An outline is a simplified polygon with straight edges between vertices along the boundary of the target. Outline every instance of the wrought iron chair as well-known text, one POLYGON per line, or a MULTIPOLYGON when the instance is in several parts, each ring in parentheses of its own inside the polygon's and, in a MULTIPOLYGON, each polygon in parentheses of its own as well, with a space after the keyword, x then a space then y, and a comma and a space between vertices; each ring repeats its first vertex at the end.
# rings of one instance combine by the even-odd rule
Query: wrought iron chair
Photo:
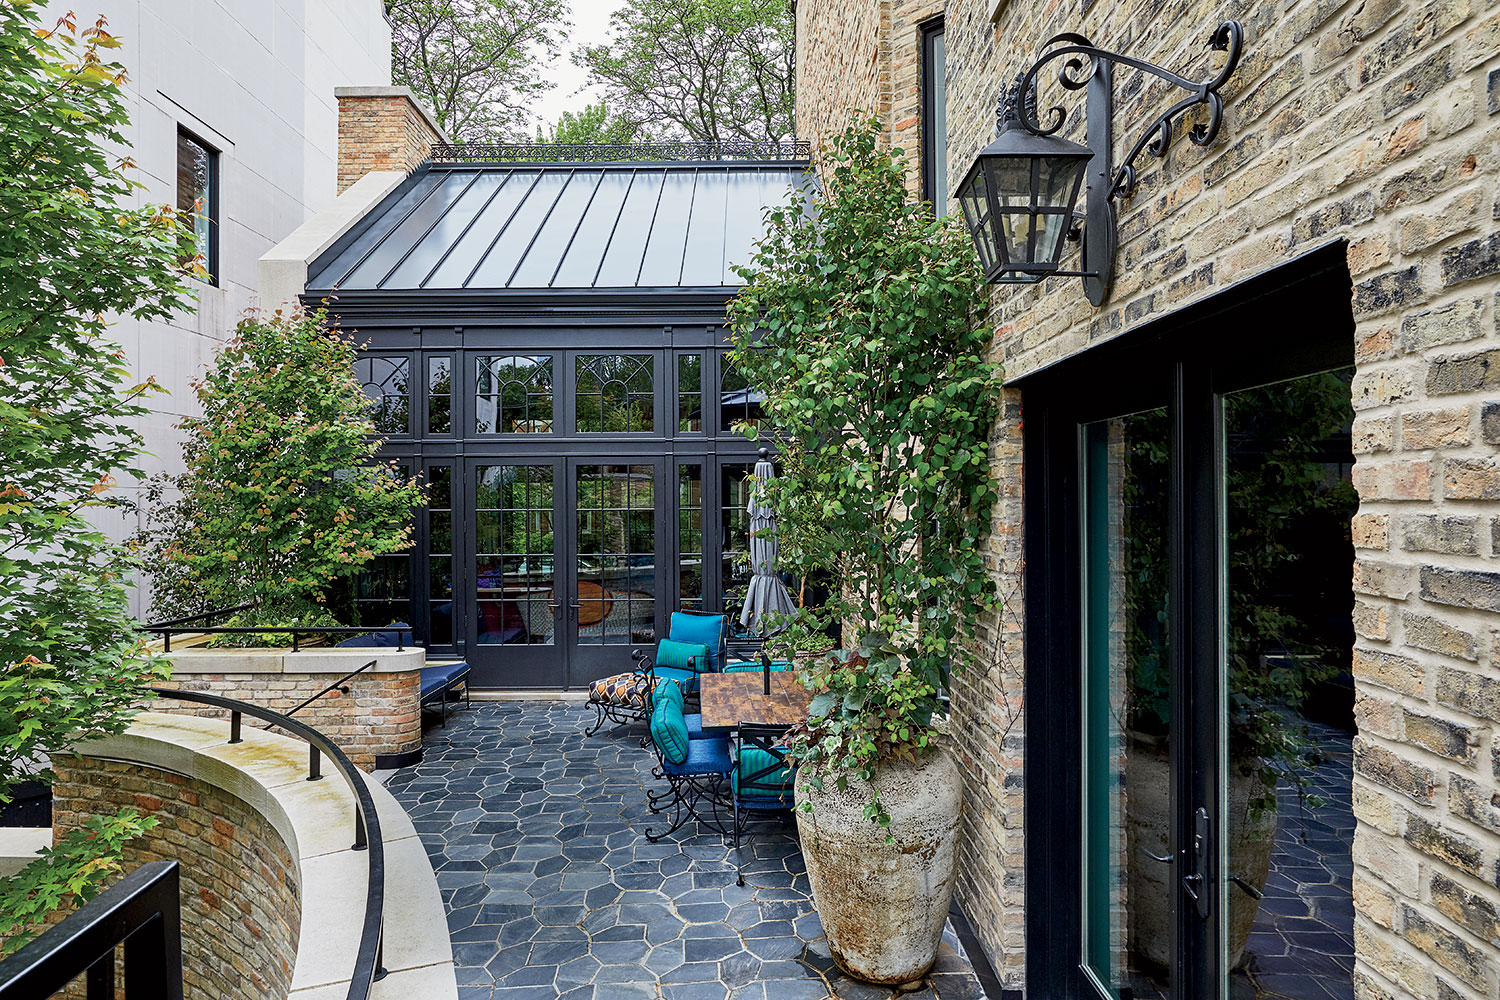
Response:
MULTIPOLYGON (((696 739, 690 738, 680 703, 669 695, 655 698, 649 727, 651 743, 659 762, 652 776, 667 780, 668 786, 664 792, 647 791, 648 805, 652 812, 664 813, 671 809, 672 824, 659 834, 647 827, 646 838, 654 843, 675 832, 690 820, 695 820, 722 834, 726 833, 720 811, 731 766, 729 742, 725 735, 696 739)), ((662 685, 666 690, 676 685, 662 685)))
POLYGON ((776 814, 775 821, 782 821, 794 806, 793 783, 796 769, 787 762, 787 749, 782 743, 785 727, 741 722, 739 726, 730 781, 733 838, 737 864, 738 885, 745 885, 740 843, 753 814, 776 814))
POLYGON ((638 649, 631 654, 637 666, 630 672, 596 680, 589 685, 588 701, 596 710, 596 721, 585 732, 586 737, 596 734, 607 721, 621 724, 648 721, 652 713, 651 693, 663 679, 676 680, 685 695, 696 696, 698 674, 722 670, 725 658, 724 648, 728 617, 720 613, 677 611, 672 614, 667 638, 660 640, 653 655, 638 649))

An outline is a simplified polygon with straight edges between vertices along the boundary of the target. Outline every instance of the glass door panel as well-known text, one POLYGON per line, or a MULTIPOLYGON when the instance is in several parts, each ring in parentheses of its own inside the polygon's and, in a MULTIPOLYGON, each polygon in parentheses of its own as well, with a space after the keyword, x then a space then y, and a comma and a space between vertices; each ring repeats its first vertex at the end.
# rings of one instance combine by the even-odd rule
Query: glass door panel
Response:
POLYGON ((470 662, 480 686, 562 686, 561 660, 557 650, 558 599, 558 541, 555 529, 559 512, 559 470, 554 462, 522 463, 480 459, 471 461, 468 498, 471 504, 473 529, 470 662))
POLYGON ((1171 666, 1168 659, 1169 515, 1170 479, 1167 411, 1156 409, 1083 426, 1084 480, 1082 537, 1084 550, 1083 817, 1083 970, 1099 995, 1117 1000, 1170 997, 1171 993, 1177 899, 1171 825, 1174 814, 1172 712, 1171 666))
POLYGON ((570 685, 578 686, 591 679, 629 669, 632 649, 653 647, 657 636, 657 595, 663 592, 663 563, 656 555, 663 550, 658 537, 659 505, 666 506, 666 498, 659 495, 663 460, 641 460, 619 464, 571 458, 568 462, 570 499, 574 528, 569 563, 572 596, 569 603, 570 685))
POLYGON ((1223 395, 1225 657, 1220 725, 1219 912, 1223 914, 1220 996, 1244 1000, 1352 998, 1353 941, 1351 784, 1354 691, 1350 672, 1353 635, 1349 569, 1354 557, 1349 525, 1358 503, 1350 478, 1352 464, 1349 368, 1223 395))

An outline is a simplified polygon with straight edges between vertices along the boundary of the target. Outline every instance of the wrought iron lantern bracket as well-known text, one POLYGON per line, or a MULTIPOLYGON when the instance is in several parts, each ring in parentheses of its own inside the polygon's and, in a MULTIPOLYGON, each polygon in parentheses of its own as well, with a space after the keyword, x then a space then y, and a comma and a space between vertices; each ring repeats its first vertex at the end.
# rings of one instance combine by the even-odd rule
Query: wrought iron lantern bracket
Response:
MULTIPOLYGON (((1017 78, 998 109, 998 140, 980 156, 1026 157, 1032 143, 1040 143, 1034 156, 1045 157, 1049 148, 1071 147, 1071 156, 1090 155, 1084 175, 1085 202, 1081 216, 1073 211, 1068 236, 1080 243, 1080 269, 1060 269, 1055 258, 1005 261, 986 266, 991 280, 1003 282, 1035 281, 1045 277, 1080 276, 1089 300, 1097 307, 1109 298, 1116 245, 1116 200, 1131 197, 1137 184, 1136 161, 1145 152, 1164 158, 1181 119, 1201 105, 1207 114, 1187 131, 1193 144, 1206 147, 1216 139, 1223 120, 1223 99, 1219 92, 1236 70, 1243 45, 1243 26, 1236 20, 1225 20, 1208 37, 1209 50, 1227 53, 1225 62, 1210 79, 1196 81, 1143 60, 1095 46, 1085 35, 1064 32, 1049 39, 1035 62, 1017 78), (1113 157, 1113 106, 1112 71, 1116 65, 1138 69, 1187 93, 1157 116, 1141 134, 1117 167, 1113 157), (1083 148, 1056 138, 1069 117, 1063 107, 1050 107, 1045 126, 1037 109, 1037 80, 1046 68, 1058 62, 1056 80, 1066 91, 1085 90, 1086 143, 1083 148), (1022 139, 1028 133, 1037 139, 1022 139)), ((970 218, 977 241, 984 225, 994 225, 995 211, 986 218, 970 218)), ((1031 203, 1036 204, 1036 184, 1033 180, 1031 203)), ((999 233, 988 238, 998 243, 999 233)))

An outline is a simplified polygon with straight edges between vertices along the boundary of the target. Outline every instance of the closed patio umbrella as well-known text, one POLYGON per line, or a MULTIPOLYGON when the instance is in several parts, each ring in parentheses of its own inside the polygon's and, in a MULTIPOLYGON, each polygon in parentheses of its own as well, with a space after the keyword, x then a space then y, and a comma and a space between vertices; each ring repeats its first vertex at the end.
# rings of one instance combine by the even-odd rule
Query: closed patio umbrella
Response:
MULTIPOLYGON (((796 616, 797 611, 786 586, 776 573, 775 566, 780 548, 775 536, 777 523, 773 510, 763 502, 764 484, 775 478, 774 468, 767 449, 761 448, 753 473, 754 480, 747 505, 750 536, 749 546, 751 577, 739 622, 753 633, 766 637, 771 627, 767 617, 773 612, 783 619, 796 616)), ((767 694, 769 690, 770 660, 763 652, 762 657, 767 694)))

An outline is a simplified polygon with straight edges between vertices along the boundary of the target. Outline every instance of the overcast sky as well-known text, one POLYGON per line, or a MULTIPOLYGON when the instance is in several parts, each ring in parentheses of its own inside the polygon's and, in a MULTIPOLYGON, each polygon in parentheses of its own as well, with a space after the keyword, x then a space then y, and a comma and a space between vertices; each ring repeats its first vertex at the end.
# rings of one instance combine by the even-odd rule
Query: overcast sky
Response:
POLYGON ((545 70, 556 85, 536 102, 535 109, 539 120, 550 124, 555 122, 564 111, 577 112, 592 100, 598 100, 599 94, 592 88, 580 91, 586 81, 586 73, 572 62, 573 52, 581 47, 606 41, 610 15, 622 5, 623 0, 571 0, 573 25, 567 49, 545 70))

